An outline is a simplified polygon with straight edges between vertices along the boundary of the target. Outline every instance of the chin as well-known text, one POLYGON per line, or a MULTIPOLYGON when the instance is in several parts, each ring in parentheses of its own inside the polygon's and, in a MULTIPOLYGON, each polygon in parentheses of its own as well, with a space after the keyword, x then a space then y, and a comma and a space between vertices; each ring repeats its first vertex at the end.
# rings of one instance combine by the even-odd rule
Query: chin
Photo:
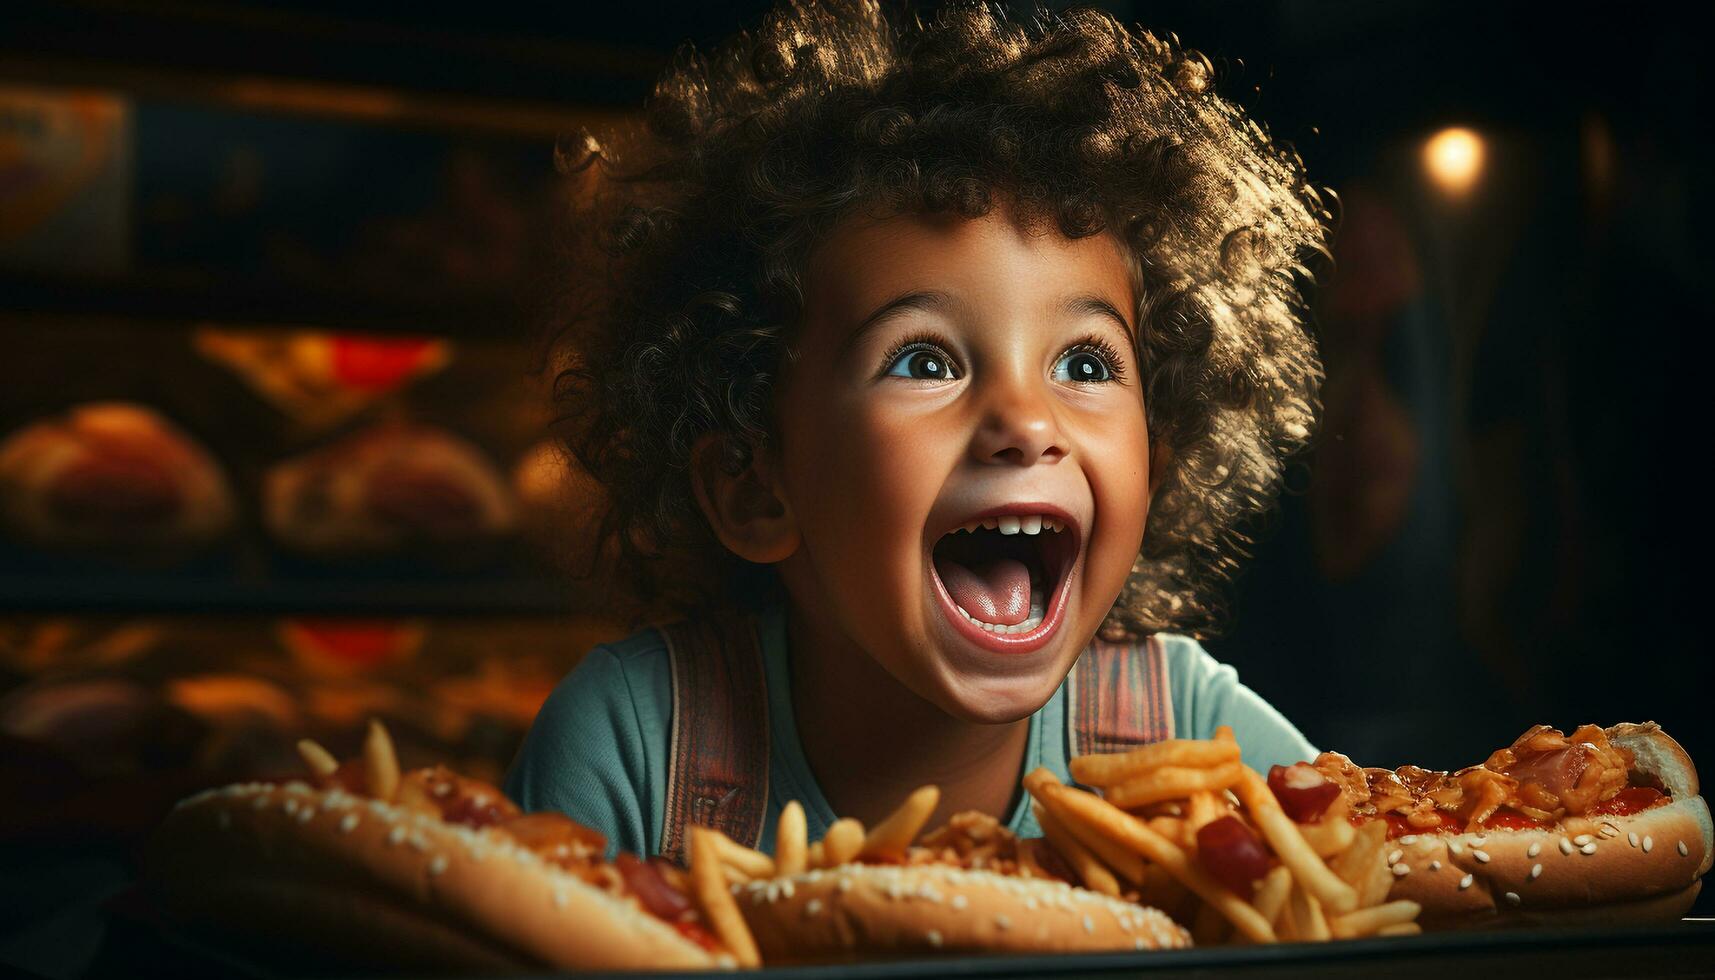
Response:
POLYGON ((982 671, 961 670, 953 658, 942 659, 932 670, 931 682, 935 688, 930 699, 949 715, 973 724, 1010 724, 1026 718, 1042 708, 1060 687, 1076 656, 1058 653, 1045 659, 1032 670, 1007 672, 998 674, 982 671))

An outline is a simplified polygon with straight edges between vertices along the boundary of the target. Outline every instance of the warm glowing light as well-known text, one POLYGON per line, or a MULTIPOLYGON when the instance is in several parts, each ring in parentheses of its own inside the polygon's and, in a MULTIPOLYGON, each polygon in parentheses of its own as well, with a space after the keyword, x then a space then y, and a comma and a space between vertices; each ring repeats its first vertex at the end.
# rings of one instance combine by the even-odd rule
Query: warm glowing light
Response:
POLYGON ((1463 195, 1475 185, 1481 173, 1486 150, 1483 140, 1471 130, 1460 127, 1451 127, 1438 132, 1427 141, 1423 151, 1424 165, 1432 181, 1444 192, 1453 196, 1463 195))

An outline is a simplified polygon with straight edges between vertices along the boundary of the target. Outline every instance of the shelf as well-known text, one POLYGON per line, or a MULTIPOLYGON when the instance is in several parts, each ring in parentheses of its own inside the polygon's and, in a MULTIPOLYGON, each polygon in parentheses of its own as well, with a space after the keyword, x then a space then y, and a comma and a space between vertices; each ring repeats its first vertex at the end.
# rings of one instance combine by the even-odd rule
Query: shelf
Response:
POLYGON ((215 322, 227 325, 300 326, 346 331, 483 338, 524 337, 531 333, 538 317, 515 295, 409 296, 351 292, 318 292, 284 286, 253 287, 231 282, 208 284, 169 280, 93 279, 0 272, 0 316, 117 317, 142 326, 154 322, 180 329, 187 323, 215 322))
POLYGON ((402 8, 393 19, 373 20, 281 7, 183 2, 142 5, 94 2, 25 2, 8 6, 8 29, 0 38, 0 62, 7 76, 45 82, 130 85, 177 98, 221 100, 244 91, 236 82, 278 78, 314 84, 341 97, 304 99, 305 88, 292 97, 271 100, 280 108, 340 113, 376 106, 375 93, 413 94, 402 103, 426 109, 412 114, 434 121, 436 103, 452 109, 446 122, 494 128, 497 122, 457 107, 498 109, 500 128, 539 132, 566 108, 640 105, 656 72, 666 63, 666 53, 633 43, 571 40, 540 31, 492 33, 423 26, 423 19, 402 8))
POLYGON ((402 617, 425 615, 466 616, 559 616, 588 610, 591 604, 577 601, 576 584, 543 578, 508 578, 413 580, 382 580, 330 577, 317 581, 236 581, 211 577, 170 576, 148 577, 136 574, 24 575, 0 572, 0 613, 127 614, 227 614, 402 617))

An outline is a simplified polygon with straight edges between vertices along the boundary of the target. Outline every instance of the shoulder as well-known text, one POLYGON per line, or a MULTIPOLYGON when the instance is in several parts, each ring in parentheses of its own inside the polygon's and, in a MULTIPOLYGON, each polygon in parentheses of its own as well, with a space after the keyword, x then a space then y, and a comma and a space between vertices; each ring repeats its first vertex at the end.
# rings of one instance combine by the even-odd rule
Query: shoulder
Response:
POLYGON ((595 647, 558 685, 542 705, 507 776, 506 791, 524 810, 558 810, 603 832, 620 849, 644 852, 651 835, 650 815, 664 763, 672 710, 671 664, 665 644, 655 630, 646 630, 619 642, 595 647))
POLYGON ((671 663, 667 648, 658 631, 648 628, 620 641, 594 647, 556 687, 540 710, 535 724, 553 729, 563 725, 576 726, 592 718, 603 718, 622 723, 627 715, 646 717, 669 710, 672 705, 660 703, 661 694, 671 699, 671 663))
POLYGON ((1182 689, 1192 691, 1208 687, 1212 683, 1236 683, 1238 675, 1235 668, 1218 660, 1207 651, 1197 639, 1179 634, 1159 633, 1154 637, 1162 651, 1170 683, 1176 692, 1182 689))
POLYGON ((1220 725, 1230 725, 1244 751, 1245 763, 1264 772, 1270 766, 1315 758, 1316 751, 1297 729, 1257 692, 1241 684, 1237 669, 1216 659, 1195 638, 1174 634, 1156 634, 1164 655, 1173 701, 1176 735, 1183 738, 1208 739, 1220 725))

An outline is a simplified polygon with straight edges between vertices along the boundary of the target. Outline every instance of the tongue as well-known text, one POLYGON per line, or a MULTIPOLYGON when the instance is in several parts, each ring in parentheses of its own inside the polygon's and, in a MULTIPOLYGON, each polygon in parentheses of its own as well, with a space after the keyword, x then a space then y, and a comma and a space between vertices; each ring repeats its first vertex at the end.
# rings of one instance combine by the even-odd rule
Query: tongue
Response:
POLYGON ((1030 594, 1029 570, 1024 563, 1012 558, 999 558, 971 566, 949 559, 936 559, 936 569, 954 602, 973 618, 996 625, 1016 625, 1024 621, 1029 614, 1030 594))

